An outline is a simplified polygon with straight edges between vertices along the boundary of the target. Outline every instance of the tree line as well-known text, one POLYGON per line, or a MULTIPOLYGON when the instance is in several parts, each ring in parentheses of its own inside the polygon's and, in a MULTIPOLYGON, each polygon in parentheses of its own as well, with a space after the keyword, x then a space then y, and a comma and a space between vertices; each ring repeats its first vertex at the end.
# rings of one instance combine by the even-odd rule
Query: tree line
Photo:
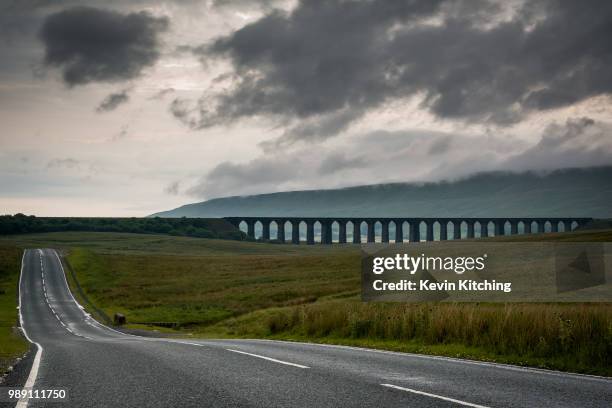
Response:
POLYGON ((222 219, 190 218, 161 218, 157 217, 149 218, 98 218, 64 217, 36 217, 32 215, 17 214, 0 216, 0 235, 69 231, 120 232, 150 234, 166 234, 176 236, 245 240, 246 235, 222 219))

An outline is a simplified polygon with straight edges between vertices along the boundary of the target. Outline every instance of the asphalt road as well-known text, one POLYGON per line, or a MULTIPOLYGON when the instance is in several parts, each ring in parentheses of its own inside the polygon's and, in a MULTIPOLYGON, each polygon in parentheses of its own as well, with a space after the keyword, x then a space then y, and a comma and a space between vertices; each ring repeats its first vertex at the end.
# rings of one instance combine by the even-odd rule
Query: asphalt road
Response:
MULTIPOLYGON (((451 359, 332 346, 259 340, 182 340, 139 337, 121 333, 101 325, 86 314, 69 292, 59 258, 52 249, 25 251, 20 284, 20 309, 23 327, 29 338, 41 346, 28 380, 36 389, 61 388, 68 390, 69 401, 52 406, 99 407, 220 407, 254 406, 325 407, 329 406, 418 407, 469 406, 506 407, 612 407, 612 379, 451 359)), ((43 405, 30 401, 29 406, 43 405)))

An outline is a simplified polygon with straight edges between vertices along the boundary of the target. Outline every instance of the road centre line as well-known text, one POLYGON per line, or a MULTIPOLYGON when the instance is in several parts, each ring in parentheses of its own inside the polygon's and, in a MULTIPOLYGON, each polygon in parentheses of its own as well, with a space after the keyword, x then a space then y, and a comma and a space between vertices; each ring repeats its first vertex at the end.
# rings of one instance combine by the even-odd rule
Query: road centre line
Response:
POLYGON ((385 387, 391 388, 403 391, 426 396, 439 399, 446 401, 455 403, 464 406, 475 408, 489 408, 489 407, 459 400, 435 394, 425 392, 399 386, 390 384, 379 384, 385 387))
POLYGON ((306 369, 310 368, 310 367, 294 363, 284 361, 264 356, 256 354, 246 352, 232 349, 225 349, 228 351, 243 354, 262 359, 282 364, 296 367, 306 369))
MULTIPOLYGON (((41 271, 43 293, 47 304, 53 314, 62 326, 69 332, 74 335, 81 337, 86 337, 79 334, 75 333, 62 321, 57 313, 51 305, 49 301, 48 296, 46 291, 46 287, 44 277, 44 275, 41 271)), ((41 259, 41 268, 42 266, 42 257, 41 259)))
POLYGON ((189 345, 201 347, 206 347, 202 344, 194 343, 190 342, 176 341, 172 342, 175 343, 189 345))

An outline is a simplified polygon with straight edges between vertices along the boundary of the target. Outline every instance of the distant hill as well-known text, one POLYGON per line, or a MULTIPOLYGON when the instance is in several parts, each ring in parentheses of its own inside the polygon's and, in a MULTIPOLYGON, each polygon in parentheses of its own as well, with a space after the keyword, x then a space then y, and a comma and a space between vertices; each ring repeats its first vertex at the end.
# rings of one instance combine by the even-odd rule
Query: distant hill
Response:
POLYGON ((458 216, 518 217, 523 216, 561 216, 608 218, 612 217, 612 166, 579 169, 566 169, 545 173, 528 172, 522 173, 494 172, 477 174, 458 181, 416 184, 412 183, 381 184, 329 190, 296 191, 246 196, 225 197, 187 205, 168 211, 152 214, 161 217, 213 217, 236 216, 363 216, 445 217, 458 216))

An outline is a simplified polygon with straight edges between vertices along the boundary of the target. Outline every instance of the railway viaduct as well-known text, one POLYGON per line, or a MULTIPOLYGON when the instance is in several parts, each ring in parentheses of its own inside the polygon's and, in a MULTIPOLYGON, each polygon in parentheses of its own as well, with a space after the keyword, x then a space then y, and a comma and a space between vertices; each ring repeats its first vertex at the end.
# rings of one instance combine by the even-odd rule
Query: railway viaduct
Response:
POLYGON ((242 225, 246 225, 246 233, 250 238, 271 241, 271 225, 275 225, 277 231, 275 240, 283 243, 288 242, 295 244, 301 244, 301 237, 306 237, 305 244, 315 244, 315 228, 320 232, 320 244, 331 244, 335 242, 342 244, 347 243, 347 235, 351 235, 350 243, 363 243, 362 233, 365 229, 365 242, 415 242, 453 239, 474 238, 493 236, 566 231, 571 231, 590 222, 592 218, 446 218, 407 218, 397 217, 389 218, 373 217, 369 218, 357 217, 344 218, 332 217, 225 217, 226 220, 238 228, 242 225), (256 225, 261 232, 256 238, 256 225), (334 241, 334 231, 338 232, 334 241))

